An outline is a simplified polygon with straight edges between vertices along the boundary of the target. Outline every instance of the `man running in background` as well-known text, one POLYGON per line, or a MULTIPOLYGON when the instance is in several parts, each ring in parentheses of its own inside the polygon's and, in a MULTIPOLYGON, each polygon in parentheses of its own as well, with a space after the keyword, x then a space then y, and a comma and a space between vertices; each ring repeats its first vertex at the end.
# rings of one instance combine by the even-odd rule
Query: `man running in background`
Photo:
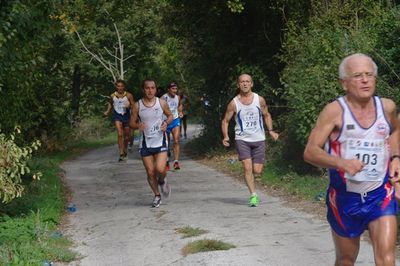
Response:
POLYGON ((117 80, 115 83, 115 87, 116 91, 110 95, 110 100, 108 103, 107 109, 104 113, 104 116, 108 116, 113 108, 113 119, 117 133, 118 140, 119 158, 120 162, 125 160, 127 155, 127 146, 130 140, 131 132, 129 125, 129 123, 131 112, 131 108, 135 103, 134 99, 132 94, 126 91, 126 85, 125 81, 121 80, 117 80))
POLYGON ((229 122, 234 115, 236 120, 235 133, 236 147, 239 159, 242 163, 244 170, 245 180, 250 192, 249 207, 257 207, 259 203, 259 198, 255 191, 254 176, 260 176, 263 169, 265 158, 265 131, 267 131, 273 140, 277 140, 279 136, 273 129, 273 122, 264 98, 253 92, 252 93, 253 81, 250 75, 243 74, 238 77, 237 83, 239 90, 239 94, 228 104, 226 112, 221 125, 223 137, 223 146, 230 147, 228 129, 229 122), (264 122, 268 128, 264 129, 264 122))
POLYGON ((162 99, 156 97, 157 90, 156 85, 154 80, 148 79, 143 82, 143 88, 144 96, 133 106, 130 121, 130 127, 134 129, 139 129, 140 132, 139 149, 143 164, 146 170, 148 182, 154 194, 154 198, 152 203, 152 207, 159 207, 161 203, 161 196, 159 186, 165 198, 169 197, 171 190, 166 178, 166 174, 165 163, 167 159, 167 137, 165 132, 169 123, 171 123, 173 117, 167 103, 162 99))
MULTIPOLYGON (((176 83, 170 83, 168 86, 168 91, 161 97, 166 101, 173 116, 173 121, 167 126, 168 143, 170 143, 170 133, 172 133, 174 143, 173 148, 173 154, 174 162, 173 166, 176 171, 180 169, 179 161, 180 155, 180 120, 183 115, 182 112, 182 106, 179 95, 177 95, 178 88, 176 83)), ((169 170, 169 159, 166 163, 167 170, 169 170)))
POLYGON ((182 106, 182 113, 180 129, 180 137, 182 137, 182 132, 184 137, 186 140, 187 138, 187 121, 188 111, 190 107, 190 103, 189 98, 183 91, 181 91, 179 97, 180 95, 180 98, 182 106), (183 126, 183 131, 182 129, 183 126))

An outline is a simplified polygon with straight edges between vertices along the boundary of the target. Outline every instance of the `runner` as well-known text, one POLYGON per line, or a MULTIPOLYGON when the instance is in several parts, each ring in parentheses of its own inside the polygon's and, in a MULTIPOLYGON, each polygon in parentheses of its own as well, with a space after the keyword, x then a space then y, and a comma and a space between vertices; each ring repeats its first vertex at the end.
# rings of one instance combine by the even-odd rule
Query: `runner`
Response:
POLYGON ((127 155, 127 146, 131 135, 131 131, 129 127, 130 111, 130 107, 134 105, 135 102, 132 94, 126 91, 126 85, 125 81, 121 80, 117 80, 115 83, 115 87, 116 91, 111 94, 110 99, 108 103, 107 109, 104 113, 104 116, 108 116, 113 108, 113 120, 115 124, 115 128, 117 129, 118 144, 119 154, 119 160, 120 162, 125 160, 127 155))
POLYGON ((392 184, 399 181, 398 175, 400 166, 399 145, 399 123, 396 118, 396 106, 392 100, 374 96, 377 76, 377 67, 375 63, 369 56, 362 54, 353 54, 343 59, 339 67, 339 76, 345 95, 326 105, 320 114, 315 126, 310 135, 304 153, 304 160, 316 166, 328 168, 330 181, 326 199, 328 212, 327 218, 331 228, 336 250, 336 260, 335 265, 354 265, 359 251, 360 237, 364 230, 368 229, 372 243, 376 265, 395 265, 395 249, 397 234, 397 205, 392 184))
MULTIPOLYGON (((172 133, 173 141, 174 139, 173 152, 174 162, 173 166, 175 170, 179 170, 180 168, 179 160, 180 156, 180 120, 183 115, 182 112, 182 106, 179 95, 177 95, 178 88, 176 83, 170 83, 168 86, 168 91, 162 97, 167 103, 173 115, 173 121, 169 124, 167 128, 168 146, 170 142, 170 133, 172 133)), ((167 159, 166 166, 167 170, 169 170, 169 159, 167 159)))
POLYGON ((237 83, 239 90, 238 95, 228 104, 226 112, 221 125, 223 137, 223 145, 227 147, 230 145, 229 141, 228 128, 229 122, 235 113, 236 122, 235 131, 236 148, 238 153, 239 160, 242 161, 246 183, 250 192, 249 207, 255 207, 259 205, 259 199, 255 191, 254 176, 260 176, 262 172, 265 159, 265 136, 264 123, 266 124, 268 132, 273 139, 277 140, 279 136, 273 129, 273 122, 264 98, 253 92, 252 93, 253 81, 250 75, 243 74, 238 77, 237 83))
POLYGON ((182 132, 184 133, 183 135, 186 140, 187 138, 187 119, 188 111, 190 106, 190 102, 188 96, 182 91, 181 90, 179 97, 180 95, 180 98, 182 106, 182 114, 180 128, 180 136, 182 139, 182 132), (183 127, 183 132, 182 129, 182 125, 183 127))
POLYGON ((139 147, 139 151, 142 158, 143 164, 146 170, 148 182, 154 194, 154 197, 152 207, 159 207, 161 203, 161 195, 158 187, 159 185, 165 198, 169 197, 171 190, 166 177, 165 161, 167 160, 167 140, 165 132, 169 123, 172 121, 173 116, 166 102, 156 96, 157 91, 155 81, 150 79, 143 81, 143 87, 144 96, 133 106, 132 113, 130 120, 130 126, 134 129, 139 129, 140 133, 139 147))

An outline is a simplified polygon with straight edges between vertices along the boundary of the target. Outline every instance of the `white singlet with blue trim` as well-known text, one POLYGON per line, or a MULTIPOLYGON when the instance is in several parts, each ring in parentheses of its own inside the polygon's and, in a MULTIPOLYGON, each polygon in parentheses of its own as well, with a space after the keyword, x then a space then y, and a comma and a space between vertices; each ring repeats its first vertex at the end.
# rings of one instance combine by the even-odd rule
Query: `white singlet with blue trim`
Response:
POLYGON ((147 148, 157 148, 163 146, 164 134, 166 133, 161 130, 161 125, 163 121, 163 111, 158 97, 156 97, 156 100, 153 106, 149 107, 145 106, 141 98, 138 103, 139 107, 138 115, 141 122, 143 122, 145 126, 145 130, 141 134, 139 144, 139 148, 143 148, 143 143, 144 141, 147 148))
POLYGON ((235 139, 250 142, 254 142, 261 141, 265 140, 265 134, 263 122, 263 116, 261 111, 260 104, 259 95, 253 92, 253 101, 248 105, 242 104, 237 96, 233 99, 236 106, 236 114, 235 118, 236 122, 235 131, 235 139))
POLYGON ((354 116, 346 102, 344 97, 337 98, 343 109, 342 128, 340 135, 337 139, 339 156, 346 159, 352 159, 356 158, 364 163, 364 167, 361 171, 354 175, 347 173, 343 173, 346 180, 347 191, 359 193, 365 193, 379 187, 382 183, 388 170, 389 160, 390 155, 389 148, 389 139, 391 128, 390 124, 387 120, 384 113, 383 105, 379 97, 374 96, 375 112, 376 118, 374 122, 369 128, 365 128, 360 125, 354 116))
POLYGON ((130 105, 130 104, 129 100, 127 96, 127 92, 124 92, 123 96, 122 97, 118 97, 116 92, 115 92, 111 95, 113 102, 113 106, 116 113, 123 115, 127 112, 127 110, 130 105))
POLYGON ((167 93, 165 93, 162 97, 167 103, 171 112, 173 116, 173 119, 175 119, 179 117, 178 109, 179 103, 179 97, 180 96, 176 95, 173 97, 172 97, 167 93))

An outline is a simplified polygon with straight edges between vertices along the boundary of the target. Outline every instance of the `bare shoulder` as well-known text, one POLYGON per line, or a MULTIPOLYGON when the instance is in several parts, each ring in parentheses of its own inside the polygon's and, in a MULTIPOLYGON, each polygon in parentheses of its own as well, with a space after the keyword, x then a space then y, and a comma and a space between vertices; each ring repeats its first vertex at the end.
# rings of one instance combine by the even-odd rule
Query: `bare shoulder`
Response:
POLYGON ((323 121, 326 123, 334 124, 337 126, 341 125, 341 120, 343 111, 342 107, 338 101, 334 101, 326 105, 320 113, 318 119, 323 121))
POLYGON ((231 111, 235 112, 236 110, 236 105, 234 99, 232 99, 229 103, 227 107, 227 111, 231 111))
POLYGON ((161 97, 162 98, 158 98, 161 106, 164 108, 166 108, 164 107, 168 105, 166 101, 166 100, 161 97))
POLYGON ((132 100, 134 100, 133 94, 129 92, 127 92, 127 97, 132 100))
POLYGON ((259 99, 260 105, 266 105, 266 102, 264 97, 260 95, 259 94, 259 99))
POLYGON ((383 107, 385 111, 386 112, 390 113, 395 111, 396 109, 396 105, 394 101, 388 98, 381 98, 381 99, 383 106, 383 107))

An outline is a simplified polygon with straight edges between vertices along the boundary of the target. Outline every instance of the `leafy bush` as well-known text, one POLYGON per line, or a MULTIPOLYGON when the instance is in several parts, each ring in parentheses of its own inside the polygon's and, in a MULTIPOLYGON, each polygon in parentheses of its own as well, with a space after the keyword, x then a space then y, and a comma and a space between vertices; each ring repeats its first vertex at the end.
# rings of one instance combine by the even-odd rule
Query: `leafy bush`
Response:
MULTIPOLYGON (((14 134, 11 134, 9 138, 4 134, 0 132, 0 198, 3 202, 9 202, 16 197, 20 197, 24 189, 25 188, 21 185, 22 181, 21 177, 30 173, 30 169, 27 165, 27 161, 31 158, 33 151, 38 149, 40 145, 40 141, 34 141, 30 146, 20 147, 14 142, 15 138, 14 134)), ((32 175, 33 179, 40 179, 41 173, 39 172, 32 175)), ((19 131, 17 128, 17 134, 19 131)))
MULTIPOLYGON (((282 75, 282 80, 285 90, 285 96, 290 111, 285 118, 285 128, 288 136, 286 147, 299 147, 294 150, 288 150, 289 153, 297 153, 293 158, 299 159, 306 141, 319 113, 326 104, 344 93, 338 82, 338 66, 342 58, 352 53, 359 52, 369 54, 378 64, 380 76, 377 85, 377 94, 386 97, 395 96, 396 92, 392 86, 396 84, 388 81, 386 73, 390 73, 391 78, 395 77, 392 70, 388 70, 386 59, 390 59, 390 66, 399 61, 392 54, 386 52, 389 58, 382 57, 383 51, 377 48, 382 42, 388 48, 391 44, 386 35, 393 26, 389 28, 390 21, 395 21, 399 13, 392 8, 388 8, 380 2, 364 0, 362 1, 342 3, 339 1, 332 1, 327 8, 318 7, 316 12, 305 28, 298 28, 296 23, 289 23, 285 42, 283 46, 284 52, 281 58, 286 65, 282 75)), ((398 22, 392 22, 396 26, 394 32, 399 32, 398 22)))

